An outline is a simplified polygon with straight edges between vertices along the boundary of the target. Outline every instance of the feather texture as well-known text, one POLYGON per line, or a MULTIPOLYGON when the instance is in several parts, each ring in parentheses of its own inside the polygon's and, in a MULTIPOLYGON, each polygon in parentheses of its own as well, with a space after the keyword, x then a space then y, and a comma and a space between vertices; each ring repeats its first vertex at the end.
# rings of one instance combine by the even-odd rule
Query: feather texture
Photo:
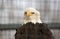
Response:
POLYGON ((41 24, 37 23, 35 24, 30 22, 30 23, 25 24, 16 30, 15 39, 54 39, 53 35, 49 28, 48 29, 47 24, 43 23, 39 23, 41 24))

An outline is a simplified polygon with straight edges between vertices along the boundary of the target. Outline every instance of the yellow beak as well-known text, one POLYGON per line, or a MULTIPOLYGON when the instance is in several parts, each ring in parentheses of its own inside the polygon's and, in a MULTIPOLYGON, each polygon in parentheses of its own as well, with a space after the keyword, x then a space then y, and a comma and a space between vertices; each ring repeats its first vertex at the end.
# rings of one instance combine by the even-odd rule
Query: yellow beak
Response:
POLYGON ((26 16, 31 16, 32 14, 31 13, 27 13, 26 16))

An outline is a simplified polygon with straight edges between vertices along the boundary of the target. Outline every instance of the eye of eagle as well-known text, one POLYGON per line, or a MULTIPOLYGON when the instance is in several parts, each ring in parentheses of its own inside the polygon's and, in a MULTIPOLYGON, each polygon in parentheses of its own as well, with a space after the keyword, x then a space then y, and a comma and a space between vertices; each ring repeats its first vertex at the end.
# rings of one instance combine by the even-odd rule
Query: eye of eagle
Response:
POLYGON ((30 12, 33 14, 34 14, 34 12, 30 12))
MULTIPOLYGON (((34 12, 31 12, 31 14, 34 14, 34 12)), ((27 12, 23 13, 26 14, 27 14, 27 12)))
POLYGON ((27 14, 27 12, 23 13, 26 14, 27 14))

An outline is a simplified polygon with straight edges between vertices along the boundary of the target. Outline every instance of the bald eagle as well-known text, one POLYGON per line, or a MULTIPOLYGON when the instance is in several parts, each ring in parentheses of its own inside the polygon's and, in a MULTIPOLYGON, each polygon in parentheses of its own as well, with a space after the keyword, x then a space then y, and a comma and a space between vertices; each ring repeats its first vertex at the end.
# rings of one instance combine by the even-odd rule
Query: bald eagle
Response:
POLYGON ((24 13, 24 21, 23 19, 24 23, 21 27, 20 27, 16 29, 15 38, 16 39, 54 39, 53 35, 49 28, 48 29, 48 25, 46 23, 42 23, 41 19, 40 18, 40 12, 33 8, 27 8, 24 13))

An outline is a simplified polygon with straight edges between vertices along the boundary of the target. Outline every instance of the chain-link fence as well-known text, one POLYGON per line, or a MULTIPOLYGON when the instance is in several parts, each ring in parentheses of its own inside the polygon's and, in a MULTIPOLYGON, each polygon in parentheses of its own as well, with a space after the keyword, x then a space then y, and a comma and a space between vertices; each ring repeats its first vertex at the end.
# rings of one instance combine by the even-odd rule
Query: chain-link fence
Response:
MULTIPOLYGON (((0 0, 0 24, 17 24, 21 24, 23 20, 22 21, 23 17, 25 8, 30 7, 36 8, 39 12, 40 10, 42 22, 47 23, 60 23, 60 0, 0 0)), ((0 39, 14 39, 14 36, 15 30, 0 30, 0 39)), ((53 30, 54 34, 56 38, 56 39, 60 39, 59 36, 60 38, 60 30, 53 30)), ((5 26, 6 25, 4 25, 4 26, 5 26)), ((0 27, 1 27, 1 26, 0 25, 0 27)))
POLYGON ((55 23, 53 22, 58 23, 60 22, 60 0, 0 0, 0 24, 4 24, 15 23, 15 24, 20 23, 18 24, 22 23, 23 16, 24 14, 23 15, 25 8, 30 7, 36 8, 37 10, 41 12, 41 18, 44 23, 55 23))

